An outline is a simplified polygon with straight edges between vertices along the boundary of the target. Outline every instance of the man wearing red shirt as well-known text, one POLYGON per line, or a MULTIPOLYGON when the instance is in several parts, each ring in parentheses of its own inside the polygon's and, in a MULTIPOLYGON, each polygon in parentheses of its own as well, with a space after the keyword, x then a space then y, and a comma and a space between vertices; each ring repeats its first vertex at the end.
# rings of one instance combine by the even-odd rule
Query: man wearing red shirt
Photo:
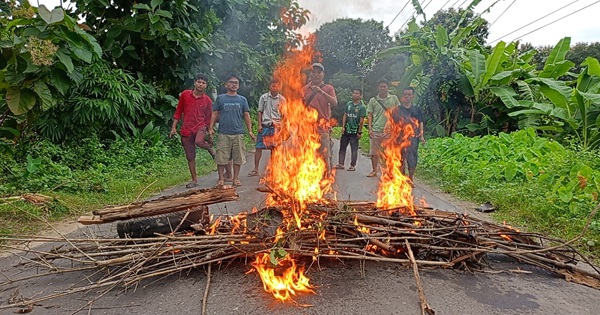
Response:
POLYGON ((212 113, 212 100, 205 92, 207 87, 208 79, 204 74, 197 74, 195 78, 194 89, 182 91, 173 119, 174 120, 170 134, 170 138, 177 133, 176 128, 183 114, 184 120, 181 129, 181 140, 188 162, 188 166, 191 174, 192 180, 185 188, 192 188, 198 185, 197 179, 195 158, 196 154, 195 146, 205 149, 214 159, 214 152, 212 148, 212 141, 210 138, 206 139, 207 131, 207 127, 209 126, 212 113))

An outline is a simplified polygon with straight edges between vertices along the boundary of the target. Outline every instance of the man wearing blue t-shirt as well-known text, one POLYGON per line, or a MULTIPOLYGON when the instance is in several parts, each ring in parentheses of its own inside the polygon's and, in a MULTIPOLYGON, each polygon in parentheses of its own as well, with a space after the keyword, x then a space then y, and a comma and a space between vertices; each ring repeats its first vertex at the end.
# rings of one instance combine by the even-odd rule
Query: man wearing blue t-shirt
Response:
POLYGON ((233 163, 233 186, 240 186, 239 174, 241 165, 246 163, 244 141, 244 122, 252 140, 256 141, 255 135, 252 132, 251 119, 249 113, 249 107, 246 97, 237 94, 241 79, 235 75, 229 75, 226 79, 225 87, 227 88, 227 93, 218 95, 213 107, 209 131, 211 136, 215 133, 214 126, 218 118, 219 124, 217 132, 217 147, 215 157, 215 162, 218 167, 218 181, 217 186, 221 188, 224 184, 224 173, 230 159, 233 163))

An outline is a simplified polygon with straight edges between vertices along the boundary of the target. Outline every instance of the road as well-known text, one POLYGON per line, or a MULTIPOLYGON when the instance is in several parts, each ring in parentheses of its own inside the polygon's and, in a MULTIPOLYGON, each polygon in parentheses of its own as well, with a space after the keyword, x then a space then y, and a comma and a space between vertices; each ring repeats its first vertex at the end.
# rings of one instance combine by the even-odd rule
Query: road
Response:
MULTIPOLYGON (((361 263, 344 261, 321 261, 320 266, 314 265, 307 273, 316 289, 316 294, 300 296, 296 300, 297 304, 278 302, 262 290, 262 285, 256 273, 245 274, 251 266, 238 263, 213 267, 207 306, 207 314, 420 314, 419 302, 412 270, 398 264, 367 262, 361 278, 361 263)), ((489 257, 488 261, 497 273, 470 273, 456 270, 420 269, 424 291, 430 305, 438 315, 497 314, 598 314, 600 308, 599 291, 585 286, 574 284, 535 268, 519 264, 504 257, 489 257)), ((92 309, 85 308, 76 314, 200 314, 207 278, 205 270, 196 270, 191 272, 141 283, 136 289, 125 292, 115 288, 93 304, 92 309)), ((360 154, 356 172, 337 171, 335 188, 339 199, 374 200, 378 178, 367 178, 366 174, 370 171, 370 161, 360 154)), ((73 273, 0 286, 0 303, 5 304, 14 292, 26 297, 48 294, 85 280, 87 275, 73 273)), ((263 206, 264 195, 256 191, 259 178, 246 176, 252 168, 252 157, 249 155, 248 163, 242 167, 242 186, 238 187, 239 201, 210 206, 211 213, 226 213, 232 214, 263 206)), ((89 292, 50 300, 35 306, 30 314, 72 314, 99 292, 89 292)), ((472 205, 452 199, 418 182, 413 194, 417 200, 423 199, 432 207, 443 210, 473 213, 472 205)), ((16 257, 0 257, 0 277, 24 276, 36 271, 15 269, 16 257)), ((112 223, 100 227, 82 228, 74 233, 117 235, 112 223)), ((217 180, 216 173, 200 178, 201 189, 214 186, 217 180)), ((175 187, 162 195, 182 191, 183 187, 175 187)), ((14 314, 15 309, 0 311, 0 314, 14 314)), ((269 154, 264 154, 263 165, 269 154)))

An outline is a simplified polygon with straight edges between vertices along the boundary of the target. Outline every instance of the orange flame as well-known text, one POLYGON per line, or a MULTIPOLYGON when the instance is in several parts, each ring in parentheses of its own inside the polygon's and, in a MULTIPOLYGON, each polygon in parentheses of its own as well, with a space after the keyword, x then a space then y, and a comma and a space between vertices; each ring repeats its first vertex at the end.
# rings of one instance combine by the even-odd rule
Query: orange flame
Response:
POLYGON ((402 121, 395 123, 391 116, 391 111, 385 112, 388 119, 385 130, 389 132, 390 137, 385 139, 382 144, 383 149, 382 153, 383 165, 381 166, 382 170, 378 192, 378 198, 376 204, 378 208, 386 208, 405 207, 411 215, 415 215, 412 193, 412 187, 409 178, 402 174, 401 170, 402 160, 402 151, 410 145, 410 139, 415 133, 412 124, 408 122, 402 121))
POLYGON ((320 145, 320 136, 318 130, 317 111, 304 105, 302 91, 303 87, 306 83, 306 75, 304 71, 309 68, 315 54, 311 44, 314 39, 308 38, 309 44, 300 49, 291 49, 275 71, 274 76, 282 81, 282 94, 286 99, 286 104, 280 107, 282 118, 281 125, 275 137, 278 147, 272 151, 264 180, 275 193, 267 201, 268 205, 284 203, 298 205, 291 208, 296 227, 301 228, 301 217, 307 203, 322 200, 325 193, 330 191, 334 180, 332 176, 325 176, 327 164, 318 152, 320 145), (280 197, 277 201, 273 200, 274 195, 280 197))
POLYGON ((270 293, 279 300, 284 301, 289 300, 299 292, 310 293, 315 293, 309 283, 309 279, 305 276, 303 267, 297 268, 295 261, 288 255, 283 259, 278 261, 276 266, 272 266, 268 252, 257 256, 255 262, 251 263, 259 274, 263 283, 263 287, 265 291, 270 293))

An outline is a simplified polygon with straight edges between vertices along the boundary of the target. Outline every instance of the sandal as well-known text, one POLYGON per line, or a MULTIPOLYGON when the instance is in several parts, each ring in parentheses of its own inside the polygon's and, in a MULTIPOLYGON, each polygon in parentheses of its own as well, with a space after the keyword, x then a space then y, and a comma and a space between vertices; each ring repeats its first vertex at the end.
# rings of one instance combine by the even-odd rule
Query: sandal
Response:
POLYGON ((367 177, 376 177, 377 176, 377 172, 372 172, 368 174, 367 177))
POLYGON ((344 169, 345 167, 344 166, 340 164, 336 164, 334 167, 334 169, 344 169))
POLYGON ((258 176, 261 174, 256 170, 251 171, 248 175, 248 176, 252 177, 253 176, 258 176))
POLYGON ((234 180, 233 182, 233 186, 237 187, 242 185, 241 181, 239 180, 234 180))
POLYGON ((185 186, 187 190, 188 189, 193 188, 198 186, 198 183, 191 182, 189 183, 185 186))
POLYGON ((351 166, 346 170, 349 171, 354 171, 357 169, 353 166, 351 166))
POLYGON ((216 186, 216 188, 224 188, 224 181, 220 180, 218 180, 216 186))

